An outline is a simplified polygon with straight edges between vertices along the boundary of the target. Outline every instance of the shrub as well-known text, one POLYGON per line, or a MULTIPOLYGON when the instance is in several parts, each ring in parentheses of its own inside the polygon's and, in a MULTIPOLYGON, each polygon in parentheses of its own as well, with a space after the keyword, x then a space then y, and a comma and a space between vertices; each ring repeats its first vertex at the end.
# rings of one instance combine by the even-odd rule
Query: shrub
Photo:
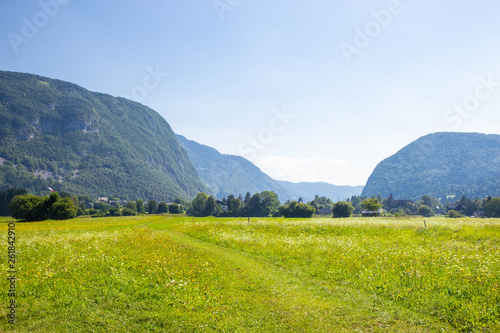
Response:
POLYGON ((460 215, 457 211, 453 210, 450 210, 448 213, 448 217, 451 218, 459 218, 460 216, 460 215))
POLYGON ((128 208, 124 208, 122 211, 122 215, 125 216, 134 216, 136 215, 134 211, 132 209, 128 208))
POLYGON ((100 210, 97 210, 99 211, 95 211, 97 212, 91 216, 92 218, 105 217, 106 217, 106 213, 100 210))
POLYGON ((176 204, 170 204, 169 207, 169 212, 172 214, 179 214, 181 213, 181 209, 180 205, 176 204))
POLYGON ((315 210, 314 206, 302 203, 298 203, 294 201, 287 205, 281 206, 279 209, 279 213, 286 218, 308 218, 312 217, 316 210, 315 210))
POLYGON ((119 208, 114 207, 109 209, 109 216, 122 216, 122 213, 119 208))
POLYGON ((75 217, 77 213, 77 209, 70 197, 66 197, 55 202, 51 207, 49 211, 49 218, 56 220, 61 220, 70 219, 75 217))
POLYGON ((81 207, 77 207, 77 212, 76 216, 80 216, 85 215, 85 212, 81 207))
POLYGON ((418 209, 418 215, 420 215, 426 217, 430 217, 434 215, 434 211, 431 208, 431 207, 425 205, 421 205, 418 209))
POLYGON ((30 221, 41 221, 49 218, 58 220, 74 218, 77 212, 77 208, 71 198, 62 198, 54 191, 49 197, 41 197, 34 195, 27 194, 14 197, 9 206, 12 217, 13 217, 19 220, 30 221))
POLYGON ((351 216, 354 210, 354 208, 351 204, 350 202, 341 201, 336 203, 333 206, 333 217, 336 218, 347 218, 351 216))
POLYGON ((9 205, 9 210, 12 217, 18 220, 31 221, 40 221, 44 219, 41 213, 41 209, 44 202, 43 198, 37 196, 35 195, 27 194, 25 195, 19 195, 14 197, 11 201, 9 205))

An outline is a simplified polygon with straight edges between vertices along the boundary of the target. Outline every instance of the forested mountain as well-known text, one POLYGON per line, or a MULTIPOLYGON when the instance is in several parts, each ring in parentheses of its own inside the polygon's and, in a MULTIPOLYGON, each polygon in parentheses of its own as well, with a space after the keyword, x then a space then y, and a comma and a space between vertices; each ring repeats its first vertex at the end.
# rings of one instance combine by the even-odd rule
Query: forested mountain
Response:
POLYGON ((180 145, 168 123, 155 111, 138 103, 127 100, 89 91, 74 84, 29 74, 0 71, 0 190, 15 186, 25 188, 34 193, 46 192, 49 186, 58 191, 67 191, 75 194, 110 195, 124 199, 139 199, 172 200, 177 197, 190 198, 199 192, 208 190, 198 176, 185 151, 180 145))
POLYGON ((289 198, 293 195, 287 192, 284 188, 279 185, 270 177, 264 173, 256 166, 252 163, 244 158, 239 156, 222 154, 213 148, 187 139, 180 135, 176 135, 179 141, 187 151, 189 157, 197 171, 200 177, 216 196, 221 199, 231 194, 245 196, 246 192, 254 193, 258 193, 264 190, 273 191, 279 195, 280 201, 284 198, 289 198))
POLYGON ((188 139, 180 135, 177 135, 178 140, 185 148, 192 162, 201 178, 217 197, 221 198, 226 197, 230 194, 236 195, 240 194, 244 196, 247 191, 252 194, 267 190, 277 193, 281 201, 290 200, 296 200, 301 197, 305 202, 313 200, 316 195, 325 196, 334 200, 338 198, 344 199, 361 193, 363 186, 337 186, 325 183, 294 183, 274 180, 249 161, 239 156, 222 154, 215 149, 188 139))
POLYGON ((394 198, 405 199, 416 199, 426 194, 445 200, 454 196, 459 199, 463 194, 470 198, 492 196, 500 196, 500 135, 472 133, 453 133, 448 132, 431 134, 420 138, 402 149, 392 156, 379 163, 369 178, 362 194, 367 196, 381 194, 383 198, 388 196, 392 193, 394 198))

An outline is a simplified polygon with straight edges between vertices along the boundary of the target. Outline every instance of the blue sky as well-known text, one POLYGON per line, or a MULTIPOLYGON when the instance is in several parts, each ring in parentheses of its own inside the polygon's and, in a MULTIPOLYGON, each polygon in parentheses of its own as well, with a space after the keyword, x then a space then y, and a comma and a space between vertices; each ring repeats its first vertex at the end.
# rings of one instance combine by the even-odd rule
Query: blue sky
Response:
POLYGON ((0 69, 32 73, 73 82, 90 90, 134 99, 156 110, 169 122, 175 132, 229 154, 241 155, 249 159, 273 178, 292 181, 323 181, 340 185, 364 185, 376 164, 421 136, 438 131, 480 132, 500 134, 500 26, 498 1, 442 0, 358 1, 348 0, 139 0, 51 0, 29 1, 1 0, 0 5, 0 69))

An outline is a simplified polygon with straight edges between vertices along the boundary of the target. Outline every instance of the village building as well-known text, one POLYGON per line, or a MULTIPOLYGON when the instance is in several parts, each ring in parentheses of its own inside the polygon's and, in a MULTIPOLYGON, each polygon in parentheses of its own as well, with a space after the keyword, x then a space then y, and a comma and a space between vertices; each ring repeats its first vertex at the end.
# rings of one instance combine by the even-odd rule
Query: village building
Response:
POLYGON ((485 216, 485 215, 484 211, 474 211, 472 215, 470 216, 473 218, 484 218, 485 216))
POLYGON ((226 212, 228 210, 228 206, 226 202, 220 201, 222 200, 217 199, 216 202, 216 204, 220 205, 221 208, 223 212, 226 212))
POLYGON ((466 209, 459 203, 455 203, 457 204, 448 204, 447 206, 447 210, 449 210, 462 211, 466 209))
POLYGON ((331 208, 323 207, 325 208, 321 208, 318 213, 321 215, 329 215, 333 213, 331 208))

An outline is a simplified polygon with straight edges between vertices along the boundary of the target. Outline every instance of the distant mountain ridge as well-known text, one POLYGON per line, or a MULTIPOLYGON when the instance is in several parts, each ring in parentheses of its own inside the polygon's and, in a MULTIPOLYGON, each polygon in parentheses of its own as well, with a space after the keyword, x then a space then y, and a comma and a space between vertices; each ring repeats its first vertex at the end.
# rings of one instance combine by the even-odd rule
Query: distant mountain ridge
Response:
POLYGON ((126 199, 150 199, 171 201, 177 197, 192 198, 199 192, 209 190, 200 179, 185 151, 178 142, 168 123, 155 111, 136 102, 90 91, 71 83, 30 74, 0 71, 0 189, 17 186, 26 188, 33 193, 47 192, 49 186, 58 191, 67 191, 75 194, 110 195, 126 199))
POLYGON ((360 195, 364 187, 365 186, 335 185, 323 182, 306 182, 292 183, 294 182, 275 180, 287 190, 293 193, 301 195, 303 199, 309 201, 313 199, 315 195, 325 196, 333 200, 334 202, 344 200, 354 195, 360 195))
POLYGON ((416 199, 426 194, 443 199, 465 195, 471 198, 483 198, 489 195, 500 196, 500 135, 492 134, 444 132, 446 133, 433 133, 420 138, 406 146, 392 156, 385 159, 378 164, 369 178, 362 194, 368 196, 381 194, 383 198, 393 194, 394 198, 405 199, 416 199))
POLYGON ((344 199, 361 193, 363 186, 340 186, 324 183, 296 183, 274 180, 249 161, 239 156, 222 154, 213 148, 187 139, 181 135, 177 135, 179 142, 183 145, 187 152, 200 177, 216 196, 221 199, 231 194, 236 195, 241 194, 243 197, 247 191, 252 194, 266 190, 274 191, 279 197, 280 201, 292 200, 296 200, 301 197, 305 201, 309 201, 313 200, 315 195, 325 196, 334 200, 339 198, 344 199))

